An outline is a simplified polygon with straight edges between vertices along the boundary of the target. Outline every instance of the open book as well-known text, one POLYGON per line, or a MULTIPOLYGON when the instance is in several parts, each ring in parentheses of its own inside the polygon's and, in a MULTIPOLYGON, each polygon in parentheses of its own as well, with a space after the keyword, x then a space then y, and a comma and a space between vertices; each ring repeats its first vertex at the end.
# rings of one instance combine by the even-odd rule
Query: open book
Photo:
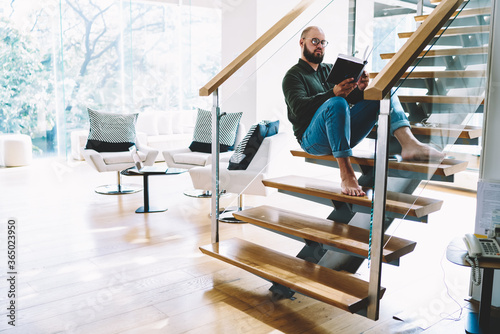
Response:
POLYGON ((364 60, 355 57, 342 54, 339 54, 335 63, 326 80, 326 82, 333 84, 337 84, 348 78, 353 78, 356 83, 360 78, 363 73, 369 54, 367 56, 368 46, 365 50, 364 60))
POLYGON ((129 169, 129 172, 140 174, 147 173, 151 174, 155 173, 160 174, 166 173, 167 169, 166 167, 158 166, 144 166, 142 161, 140 158, 135 145, 128 147, 134 161, 135 167, 136 168, 129 169))

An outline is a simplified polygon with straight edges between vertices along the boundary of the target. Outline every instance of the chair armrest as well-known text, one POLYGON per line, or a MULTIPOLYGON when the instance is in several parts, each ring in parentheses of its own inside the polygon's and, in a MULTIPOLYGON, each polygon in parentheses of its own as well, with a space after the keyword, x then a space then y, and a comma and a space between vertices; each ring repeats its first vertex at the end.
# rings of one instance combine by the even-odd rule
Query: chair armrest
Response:
POLYGON ((83 154, 82 153, 85 148, 85 147, 87 140, 89 131, 87 130, 73 130, 70 137, 71 143, 71 154, 74 160, 84 160, 83 154))
POLYGON ((145 166, 150 166, 154 164, 159 152, 159 151, 146 145, 142 143, 138 136, 136 139, 136 143, 137 151, 146 154, 146 157, 144 161, 143 161, 145 166))
POLYGON ((86 161, 94 168, 98 171, 103 172, 107 171, 107 167, 102 156, 96 151, 92 149, 83 149, 82 152, 85 161, 86 161))
POLYGON ((162 153, 166 162, 167 166, 171 167, 176 165, 175 160, 174 162, 173 156, 180 153, 188 153, 193 152, 188 148, 176 148, 172 149, 164 150, 162 153))

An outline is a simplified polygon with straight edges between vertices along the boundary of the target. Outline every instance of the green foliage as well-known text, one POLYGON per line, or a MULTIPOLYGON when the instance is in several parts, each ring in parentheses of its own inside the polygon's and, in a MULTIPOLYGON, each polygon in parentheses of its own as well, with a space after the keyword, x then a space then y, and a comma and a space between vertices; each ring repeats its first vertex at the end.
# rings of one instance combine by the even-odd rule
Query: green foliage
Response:
POLYGON ((220 68, 220 48, 212 46, 220 44, 220 19, 215 10, 202 7, 146 2, 122 2, 115 0, 94 1, 90 0, 61 0, 60 6, 46 0, 24 0, 0 5, 0 62, 2 69, 0 80, 0 132, 20 132, 30 135, 37 142, 47 141, 47 150, 53 145, 57 118, 57 134, 66 138, 56 138, 60 145, 69 145, 69 134, 72 130, 88 127, 87 106, 107 111, 139 111, 143 109, 167 110, 192 108, 196 106, 205 107, 197 92, 220 68))
POLYGON ((7 19, 1 18, 0 23, 0 64, 2 64, 2 76, 0 76, 0 126, 0 132, 11 133, 22 133, 34 136, 42 129, 51 129, 54 124, 54 117, 52 112, 47 109, 50 105, 52 86, 49 81, 50 73, 50 68, 45 65, 47 57, 34 47, 30 36, 24 35, 10 25, 7 19))

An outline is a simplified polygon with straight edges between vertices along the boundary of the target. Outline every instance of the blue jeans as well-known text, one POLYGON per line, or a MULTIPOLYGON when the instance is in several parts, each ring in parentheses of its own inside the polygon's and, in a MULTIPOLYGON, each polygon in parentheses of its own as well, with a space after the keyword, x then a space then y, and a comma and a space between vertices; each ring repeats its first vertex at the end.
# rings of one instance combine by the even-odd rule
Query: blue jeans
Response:
MULTIPOLYGON (((367 136, 377 122, 380 105, 380 101, 364 100, 356 104, 351 108, 345 99, 341 97, 333 97, 326 101, 323 105, 318 108, 309 125, 302 137, 301 146, 304 151, 310 154, 317 155, 328 155, 333 154, 334 157, 339 158, 352 156, 352 149, 362 140, 367 136)), ((398 128, 411 125, 410 124, 396 95, 392 95, 390 103, 391 107, 390 118, 390 130, 391 136, 398 128)))

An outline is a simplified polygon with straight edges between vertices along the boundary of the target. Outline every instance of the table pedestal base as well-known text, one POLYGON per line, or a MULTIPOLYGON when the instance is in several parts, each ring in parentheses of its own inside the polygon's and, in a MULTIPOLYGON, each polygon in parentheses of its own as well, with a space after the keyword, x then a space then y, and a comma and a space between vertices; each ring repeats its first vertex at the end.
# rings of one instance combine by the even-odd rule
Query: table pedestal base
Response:
POLYGON ((169 210, 165 207, 161 207, 153 206, 149 205, 149 181, 148 177, 151 175, 171 175, 183 173, 187 171, 186 169, 174 168, 170 168, 166 169, 163 167, 154 168, 154 167, 149 170, 145 171, 141 170, 141 172, 133 171, 134 168, 128 169, 121 172, 122 175, 132 176, 143 175, 143 191, 144 205, 138 208, 134 213, 146 213, 163 212, 169 210))
POLYGON ((163 212, 168 210, 168 208, 164 208, 160 207, 150 206, 146 211, 144 206, 141 206, 134 212, 139 213, 150 213, 159 212, 163 212))

